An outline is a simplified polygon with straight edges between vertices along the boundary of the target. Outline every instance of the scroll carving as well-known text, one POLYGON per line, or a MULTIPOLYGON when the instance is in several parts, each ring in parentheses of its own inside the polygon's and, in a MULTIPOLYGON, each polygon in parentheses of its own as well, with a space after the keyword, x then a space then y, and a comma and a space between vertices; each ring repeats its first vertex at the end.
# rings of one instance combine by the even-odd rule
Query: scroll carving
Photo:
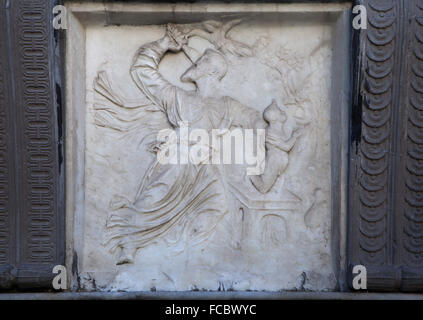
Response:
POLYGON ((392 88, 393 74, 396 25, 394 19, 390 19, 389 24, 385 21, 379 22, 378 17, 382 12, 388 16, 395 16, 397 8, 394 1, 390 1, 390 6, 386 3, 381 7, 378 2, 369 2, 368 19, 369 25, 366 35, 366 56, 364 60, 364 66, 365 70, 363 82, 364 86, 362 118, 362 138, 360 148, 360 165, 361 169, 360 186, 360 225, 360 260, 363 264, 382 265, 387 262, 387 257, 389 253, 388 240, 389 239, 387 208, 389 204, 388 194, 389 190, 389 172, 388 167, 392 125, 391 118, 393 93, 392 88))

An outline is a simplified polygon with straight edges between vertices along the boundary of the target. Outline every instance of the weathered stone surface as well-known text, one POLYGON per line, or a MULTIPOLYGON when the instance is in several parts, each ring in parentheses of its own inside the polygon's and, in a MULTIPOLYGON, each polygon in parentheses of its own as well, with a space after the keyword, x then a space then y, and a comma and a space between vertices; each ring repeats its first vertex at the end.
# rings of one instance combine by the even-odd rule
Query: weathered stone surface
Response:
MULTIPOLYGON (((86 128, 84 132, 76 130, 76 137, 85 138, 83 165, 74 169, 84 177, 79 193, 84 201, 84 207, 76 206, 74 236, 78 238, 77 248, 79 285, 84 289, 111 290, 262 290, 300 289, 331 290, 337 285, 331 248, 331 99, 333 34, 335 23, 318 15, 309 14, 301 18, 283 19, 277 16, 263 18, 258 15, 238 20, 218 19, 174 25, 104 26, 94 24, 85 26, 85 63, 81 70, 68 68, 68 76, 74 80, 73 72, 85 72, 85 107, 72 111, 86 128), (265 129, 265 167, 259 175, 247 175, 247 168, 252 165, 226 164, 162 164, 157 162, 157 151, 164 146, 156 140, 160 130, 171 129, 182 135, 183 121, 192 129, 202 129, 211 134, 213 129, 265 129)), ((73 83, 73 89, 82 85, 73 83)))

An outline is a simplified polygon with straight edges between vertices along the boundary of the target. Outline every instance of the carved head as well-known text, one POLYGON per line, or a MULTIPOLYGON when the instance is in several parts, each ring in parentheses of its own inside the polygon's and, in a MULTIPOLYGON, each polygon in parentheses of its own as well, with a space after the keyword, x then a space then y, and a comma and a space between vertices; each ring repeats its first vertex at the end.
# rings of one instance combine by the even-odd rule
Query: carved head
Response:
POLYGON ((181 77, 181 82, 192 82, 197 83, 197 81, 203 78, 210 77, 214 78, 219 81, 226 75, 228 67, 225 57, 217 51, 212 49, 207 49, 201 57, 188 69, 186 71, 181 77))
POLYGON ((277 122, 284 122, 287 120, 287 116, 285 111, 283 110, 277 105, 275 100, 273 100, 271 104, 265 109, 263 113, 263 117, 268 123, 277 122))

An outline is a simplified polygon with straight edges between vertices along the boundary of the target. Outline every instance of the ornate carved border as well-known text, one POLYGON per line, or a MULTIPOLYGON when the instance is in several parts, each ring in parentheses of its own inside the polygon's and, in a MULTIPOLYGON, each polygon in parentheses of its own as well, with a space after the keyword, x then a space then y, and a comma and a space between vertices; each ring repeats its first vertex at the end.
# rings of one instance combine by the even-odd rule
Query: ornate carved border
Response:
MULTIPOLYGON (((12 262, 14 260, 11 241, 14 222, 11 213, 14 209, 14 201, 12 197, 14 193, 12 187, 15 184, 10 180, 13 176, 11 165, 13 160, 12 155, 14 154, 11 148, 13 144, 10 133, 12 129, 12 123, 10 115, 10 91, 9 87, 10 79, 10 72, 8 62, 8 46, 7 37, 0 37, 0 275, 0 287, 9 287, 12 275, 11 270, 13 269, 12 262)), ((3 35, 7 28, 7 21, 5 11, 1 9, 0 14, 0 29, 3 35)))
POLYGON ((423 0, 363 0, 355 2, 366 6, 368 17, 368 30, 356 31, 354 38, 356 49, 355 74, 352 112, 349 196, 349 281, 351 285, 353 266, 360 264, 366 266, 368 274, 368 290, 411 291, 423 290, 423 221, 422 217, 423 133, 423 98, 422 94, 423 58, 421 48, 423 41, 422 25, 423 0))
POLYGON ((62 140, 61 95, 60 68, 55 57, 57 46, 51 22, 53 1, 37 0, 0 0, 0 56, 1 75, 0 82, 0 246, 0 287, 50 287, 51 283, 53 266, 64 263, 64 172, 62 140))
MULTIPOLYGON (((423 0, 358 0, 354 3, 367 6, 369 20, 368 29, 355 32, 353 41, 355 50, 354 62, 353 101, 351 118, 348 249, 349 283, 352 277, 351 268, 361 263, 368 268, 369 290, 412 291, 423 290, 423 49, 423 0)), ((62 102, 60 56, 58 34, 53 32, 51 23, 54 1, 38 0, 0 0, 0 288, 19 286, 45 287, 50 286, 52 266, 64 263, 64 174, 62 102)))

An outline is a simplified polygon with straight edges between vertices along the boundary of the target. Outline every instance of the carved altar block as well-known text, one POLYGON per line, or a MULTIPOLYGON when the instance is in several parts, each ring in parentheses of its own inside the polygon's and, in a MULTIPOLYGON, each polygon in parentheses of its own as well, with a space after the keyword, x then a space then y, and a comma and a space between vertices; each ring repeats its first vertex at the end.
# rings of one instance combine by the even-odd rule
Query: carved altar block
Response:
MULTIPOLYGON (((73 284, 87 290, 167 290, 335 290, 341 279, 345 238, 345 197, 349 72, 348 39, 350 30, 347 4, 270 5, 266 4, 126 5, 69 4, 70 17, 67 35, 67 216, 68 260, 73 284), (162 163, 158 156, 168 145, 169 140, 159 138, 163 130, 175 133, 177 149, 190 148, 195 141, 183 142, 184 129, 189 133, 199 128, 211 138, 226 139, 238 129, 244 139, 251 129, 255 154, 265 152, 259 172, 247 171, 256 164, 233 163, 240 149, 233 149, 230 164, 212 160, 215 145, 202 144, 211 153, 197 162, 162 163), (260 146, 259 129, 265 132, 260 146)), ((247 153, 247 140, 243 139, 243 155, 247 153)))

